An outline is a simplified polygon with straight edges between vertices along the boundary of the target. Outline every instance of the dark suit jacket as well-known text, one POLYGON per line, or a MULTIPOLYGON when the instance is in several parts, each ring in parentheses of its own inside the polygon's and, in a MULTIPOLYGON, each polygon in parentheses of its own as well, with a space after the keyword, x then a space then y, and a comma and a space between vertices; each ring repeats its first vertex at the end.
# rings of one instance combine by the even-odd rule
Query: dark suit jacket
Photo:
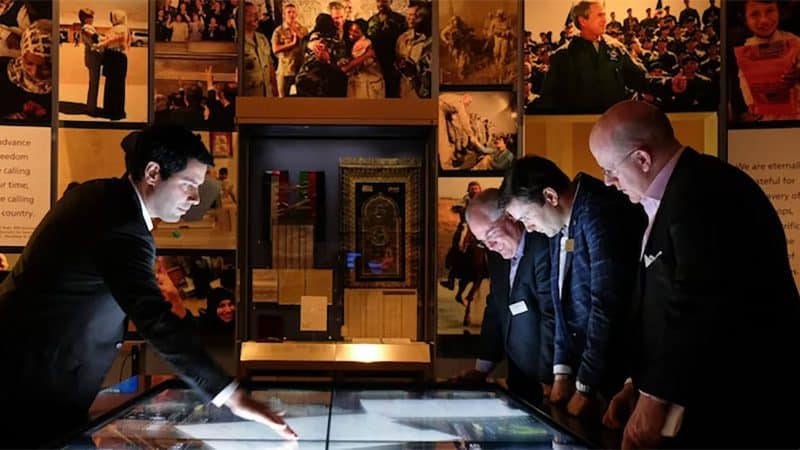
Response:
POLYGON ((787 443, 798 447, 796 425, 800 419, 795 406, 789 406, 790 413, 778 414, 772 411, 778 405, 797 405, 798 391, 795 387, 800 346, 799 298, 789 265, 785 235, 778 215, 758 185, 743 172, 715 158, 687 149, 681 156, 668 183, 645 248, 634 305, 635 333, 630 341, 633 345, 633 377, 637 387, 643 391, 686 407, 684 422, 679 435, 680 445, 694 447, 715 446, 760 448, 787 443))
POLYGON ((123 339, 123 319, 127 314, 155 349, 208 401, 231 382, 231 378, 195 342, 191 332, 179 318, 170 312, 170 305, 164 300, 154 276, 155 246, 144 220, 139 200, 131 183, 126 179, 106 179, 87 182, 69 191, 48 213, 34 232, 12 272, 0 286, 0 359, 4 367, 0 374, 0 403, 13 405, 10 410, 33 408, 39 419, 58 418, 43 434, 31 436, 40 438, 63 424, 84 421, 88 410, 117 352, 117 344, 123 339))
POLYGON ((499 362, 506 356, 531 379, 552 384, 553 315, 549 276, 550 262, 547 237, 539 233, 526 233, 524 253, 518 265, 513 287, 509 288, 510 261, 503 259, 497 252, 488 252, 488 264, 491 284, 481 330, 481 342, 478 357, 490 361, 499 362), (510 305, 520 301, 524 301, 528 311, 514 316, 509 309, 510 305))
POLYGON ((622 384, 626 375, 624 353, 625 322, 630 306, 643 233, 646 226, 646 217, 641 207, 632 204, 624 194, 585 174, 578 174, 579 186, 573 205, 568 233, 574 249, 566 254, 563 295, 559 295, 559 259, 561 232, 551 240, 552 279, 551 283, 555 305, 556 330, 554 363, 568 365, 578 380, 608 395, 615 393, 622 384))

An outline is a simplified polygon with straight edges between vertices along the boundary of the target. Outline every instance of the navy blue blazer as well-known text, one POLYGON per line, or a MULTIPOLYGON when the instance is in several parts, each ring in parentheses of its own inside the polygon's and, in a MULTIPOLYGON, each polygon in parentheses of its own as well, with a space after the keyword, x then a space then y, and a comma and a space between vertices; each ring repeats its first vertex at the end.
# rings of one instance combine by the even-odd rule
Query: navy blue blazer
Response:
POLYGON ((559 257, 562 232, 550 240, 552 264, 551 278, 555 315, 555 339, 554 364, 568 365, 579 381, 606 394, 613 394, 624 381, 626 373, 624 353, 625 322, 628 317, 643 234, 647 224, 646 216, 640 206, 632 204, 625 195, 591 176, 581 173, 577 175, 578 188, 572 209, 568 232, 571 247, 566 256, 563 295, 559 295, 559 257))

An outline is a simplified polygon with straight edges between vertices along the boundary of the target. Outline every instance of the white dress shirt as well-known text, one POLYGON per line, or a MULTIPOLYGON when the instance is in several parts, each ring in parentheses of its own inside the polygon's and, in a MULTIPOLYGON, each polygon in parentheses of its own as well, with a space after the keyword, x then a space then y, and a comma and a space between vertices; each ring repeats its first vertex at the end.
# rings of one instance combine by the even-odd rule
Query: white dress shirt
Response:
MULTIPOLYGON (((212 402, 215 406, 219 407, 223 406, 233 393, 235 392, 239 385, 236 379, 220 391, 212 400, 212 402)), ((150 214, 145 205, 142 197, 135 183, 129 177, 129 180, 135 191, 140 205, 143 218, 149 231, 152 231, 153 227, 153 223, 150 214)))

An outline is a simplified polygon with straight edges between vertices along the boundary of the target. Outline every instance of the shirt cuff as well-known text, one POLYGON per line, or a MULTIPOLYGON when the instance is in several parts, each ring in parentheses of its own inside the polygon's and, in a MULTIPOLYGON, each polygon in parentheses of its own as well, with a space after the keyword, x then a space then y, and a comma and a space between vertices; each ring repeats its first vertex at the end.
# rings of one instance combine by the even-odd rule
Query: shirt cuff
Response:
POLYGON ((570 366, 563 364, 556 364, 553 369, 553 373, 556 375, 570 375, 572 374, 572 370, 570 366))
POLYGON ((475 368, 477 371, 488 374, 494 369, 495 363, 491 361, 478 358, 476 359, 475 368))
POLYGON ((676 404, 639 390, 640 395, 642 395, 664 404, 668 405, 668 409, 664 424, 663 425, 661 431, 661 436, 666 437, 675 437, 680 429, 685 409, 683 406, 676 404))
POLYGON ((212 399, 213 404, 218 407, 222 407, 238 388, 239 384, 236 379, 229 384, 212 399))

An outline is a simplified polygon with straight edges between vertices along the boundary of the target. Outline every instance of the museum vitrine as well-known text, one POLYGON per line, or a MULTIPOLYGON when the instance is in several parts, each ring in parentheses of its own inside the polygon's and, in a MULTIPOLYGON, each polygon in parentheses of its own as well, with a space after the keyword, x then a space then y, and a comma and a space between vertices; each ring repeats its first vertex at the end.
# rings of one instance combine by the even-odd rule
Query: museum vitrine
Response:
MULTIPOLYGON (((306 119, 315 125, 288 122, 276 116, 248 124, 246 112, 240 126, 242 139, 241 182, 243 217, 240 238, 241 297, 245 305, 239 326, 243 349, 261 343, 305 341, 305 346, 295 348, 307 358, 318 349, 308 343, 412 344, 431 340, 432 307, 427 300, 433 284, 432 270, 434 217, 430 197, 435 191, 435 162, 434 139, 435 104, 416 112, 419 117, 404 120, 387 108, 385 116, 395 123, 381 123, 381 112, 370 105, 332 100, 326 114, 327 99, 315 99, 305 114, 284 113, 293 120, 318 114, 322 117, 306 119)), ((287 99, 278 106, 297 108, 297 99, 287 99)))

